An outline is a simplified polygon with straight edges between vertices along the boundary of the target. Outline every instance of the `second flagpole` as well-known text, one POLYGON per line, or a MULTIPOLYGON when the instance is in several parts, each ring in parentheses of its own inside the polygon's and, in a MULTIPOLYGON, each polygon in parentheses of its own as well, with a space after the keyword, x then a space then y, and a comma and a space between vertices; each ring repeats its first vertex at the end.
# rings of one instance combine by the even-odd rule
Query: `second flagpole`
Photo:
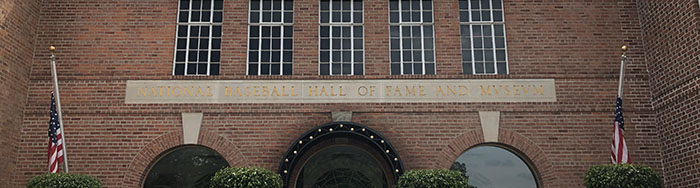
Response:
POLYGON ((66 134, 64 130, 64 126, 65 126, 62 120, 62 115, 59 90, 57 75, 56 64, 54 52, 56 48, 54 46, 50 46, 49 49, 51 53, 50 57, 51 61, 52 74, 54 85, 56 105, 58 116, 58 120, 60 125, 60 129, 62 138, 63 145, 62 143, 62 149, 64 160, 64 165, 66 173, 68 173, 69 172, 68 161, 66 145, 67 145, 66 140, 66 134))

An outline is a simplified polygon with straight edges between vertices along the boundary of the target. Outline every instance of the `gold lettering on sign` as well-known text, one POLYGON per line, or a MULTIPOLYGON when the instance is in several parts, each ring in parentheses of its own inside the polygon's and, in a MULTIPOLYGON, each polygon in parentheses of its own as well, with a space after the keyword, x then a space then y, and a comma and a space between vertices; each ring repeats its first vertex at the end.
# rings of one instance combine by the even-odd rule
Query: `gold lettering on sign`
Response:
POLYGON ((191 91, 189 87, 183 87, 185 92, 188 92, 186 93, 190 96, 194 96, 192 89, 191 91))
POLYGON ((225 87, 224 96, 230 97, 229 96, 233 95, 232 94, 232 92, 230 87, 228 86, 225 87))
POLYGON ((365 86, 359 86, 357 91, 358 95, 362 96, 366 96, 369 92, 368 88, 365 86))
POLYGON ((286 86, 282 86, 282 93, 281 91, 283 97, 284 96, 288 96, 288 94, 286 94, 285 89, 286 91, 286 86))
POLYGON ((253 86, 253 96, 260 96, 259 91, 259 86, 253 86))
POLYGON ((261 86, 261 90, 262 88, 261 93, 262 91, 261 96, 269 96, 269 90, 267 86, 261 86))
POLYGON ((324 86, 321 86, 321 90, 320 95, 327 96, 328 96, 328 92, 327 94, 326 90, 324 86))
POLYGON ((199 96, 204 96, 205 95, 202 89, 200 88, 202 87, 198 87, 199 96))
POLYGON ((406 96, 416 96, 416 86, 414 85, 410 87, 412 88, 409 89, 409 86, 405 86, 406 92, 406 96))
POLYGON ((318 86, 308 86, 308 96, 312 96, 313 93, 313 96, 318 96, 318 86), (312 89, 313 87, 313 91, 312 89))
MULTIPOLYGON (((544 90, 544 86, 542 85, 485 85, 480 85, 481 91, 481 96, 488 95, 497 95, 514 96, 527 95, 531 93, 534 95, 545 95, 544 90)), ((460 95, 462 93, 460 90, 460 95)))
POLYGON ((454 85, 452 86, 448 85, 443 86, 438 86, 438 88, 437 88, 440 93, 436 93, 436 96, 440 95, 443 96, 464 96, 468 95, 469 90, 468 89, 466 86, 460 85, 454 85))
POLYGON ((537 94, 544 95, 543 86, 544 85, 540 85, 539 88, 535 85, 532 85, 533 88, 536 95, 537 94))
POLYGON ((172 96, 176 96, 176 97, 184 95, 183 94, 183 90, 178 86, 174 86, 172 90, 172 96), (179 89, 179 92, 175 92, 176 89, 179 89))
POLYGON ((555 84, 550 80, 521 80, 475 80, 431 80, 421 84, 415 81, 393 80, 379 80, 373 81, 263 81, 252 83, 242 81, 220 82, 196 82, 192 81, 182 82, 149 82, 133 84, 133 80, 127 87, 127 103, 133 103, 160 104, 160 100, 164 103, 188 103, 192 101, 196 103, 258 103, 263 102, 300 103, 351 103, 386 102, 517 102, 542 101, 556 101, 555 84))
POLYGON ((143 88, 139 87, 138 89, 137 87, 137 91, 138 93, 143 95, 144 97, 148 95, 146 94, 147 88, 145 91, 143 88))
POLYGON ((344 93, 343 92, 343 87, 341 86, 339 86, 340 92, 340 94, 338 95, 343 96, 348 96, 344 93))
POLYGON ((236 87, 236 94, 239 96, 243 96, 243 95, 241 91, 240 87, 236 87))
POLYGON ((445 92, 443 90, 441 86, 438 86, 438 91, 441 93, 438 94, 437 92, 436 95, 437 96, 440 94, 442 94, 442 96, 445 96, 445 92))
POLYGON ((334 93, 334 86, 330 86, 330 96, 336 96, 338 95, 334 93))
POLYGON ((395 92, 394 96, 398 96, 396 95, 401 96, 402 96, 402 94, 400 88, 397 86, 393 87, 395 88, 395 92))
MULTIPOLYGON (((163 96, 163 92, 164 86, 158 86, 159 90, 159 96, 163 97, 161 96, 163 96)), ((167 94, 167 89, 166 92, 167 94)))
POLYGON ((457 96, 457 93, 456 86, 454 90, 453 87, 447 86, 446 87, 448 92, 451 93, 451 96, 457 96))
POLYGON ((280 94, 276 86, 273 86, 273 89, 270 95, 271 96, 280 96, 280 94))
POLYGON ((459 94, 460 96, 464 96, 468 95, 469 91, 468 87, 461 85, 457 86, 459 87, 459 94))
POLYGON ((502 85, 500 85, 498 86, 503 88, 504 91, 505 89, 505 95, 510 95, 511 93, 510 87, 508 85, 504 86, 502 85))
POLYGON ((484 89, 484 85, 480 85, 481 91, 482 91, 481 93, 482 97, 484 95, 489 95, 490 97, 491 93, 491 86, 489 85, 485 88, 484 89))

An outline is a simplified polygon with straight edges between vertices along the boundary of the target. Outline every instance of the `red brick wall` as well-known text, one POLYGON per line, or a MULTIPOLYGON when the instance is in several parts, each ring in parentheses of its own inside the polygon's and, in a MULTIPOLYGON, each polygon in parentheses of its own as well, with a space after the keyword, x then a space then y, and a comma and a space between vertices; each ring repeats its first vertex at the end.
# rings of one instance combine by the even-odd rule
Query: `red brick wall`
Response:
MULTIPOLYGON (((305 131, 329 121, 332 111, 353 111, 353 121, 364 124, 378 131, 393 143, 408 169, 425 168, 445 168, 463 152, 470 147, 483 142, 478 111, 501 111, 501 141, 523 152, 534 162, 545 187, 583 187, 583 174, 589 166, 609 163, 609 151, 621 44, 630 45, 625 90, 626 136, 633 162, 640 164, 648 164, 661 171, 661 149, 651 104, 651 95, 636 1, 629 0, 607 1, 504 1, 510 75, 473 76, 460 74, 459 25, 456 0, 435 0, 435 19, 437 75, 390 76, 388 58, 388 3, 383 0, 366 0, 365 5, 366 76, 317 76, 318 36, 317 1, 307 0, 295 1, 295 39, 294 76, 245 76, 247 17, 247 1, 225 0, 224 32, 221 75, 197 77, 171 76, 177 2, 173 0, 120 1, 114 0, 90 1, 62 0, 43 2, 37 47, 53 44, 58 46, 59 73, 68 153, 72 172, 90 174, 97 177, 108 187, 137 187, 147 167, 158 154, 182 143, 181 112, 204 112, 200 143, 218 151, 233 165, 253 165, 275 170, 283 154, 292 142, 305 131), (556 79, 557 102, 523 103, 376 103, 342 104, 197 104, 148 105, 124 103, 126 80, 217 79, 231 80, 254 79, 424 79, 556 79)), ((50 68, 39 58, 34 61, 20 147, 19 184, 44 171, 44 134, 47 108, 45 101, 51 89, 50 68)), ((47 57, 46 51, 38 51, 35 57, 47 57)))
POLYGON ((39 0, 4 0, 0 2, 0 154, 0 187, 11 187, 12 179, 16 169, 19 139, 22 123, 23 111, 26 101, 29 78, 35 44, 36 31, 36 27, 39 17, 39 0))
POLYGON ((697 0, 675 0, 659 1, 639 0, 639 4, 646 49, 651 85, 653 90, 652 101, 656 115, 655 123, 661 140, 665 183, 668 187, 689 188, 700 187, 700 149, 698 141, 700 141, 700 87, 700 8, 697 0))

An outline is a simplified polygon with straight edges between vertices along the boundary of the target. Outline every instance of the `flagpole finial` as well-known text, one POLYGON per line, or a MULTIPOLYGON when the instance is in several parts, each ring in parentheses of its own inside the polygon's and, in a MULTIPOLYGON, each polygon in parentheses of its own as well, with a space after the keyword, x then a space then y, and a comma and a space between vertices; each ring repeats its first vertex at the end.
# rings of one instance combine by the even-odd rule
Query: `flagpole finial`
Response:
POLYGON ((54 51, 56 50, 56 47, 52 45, 52 46, 49 47, 49 51, 53 52, 54 51))
POLYGON ((622 51, 625 52, 627 51, 627 46, 625 45, 624 44, 621 48, 622 51))

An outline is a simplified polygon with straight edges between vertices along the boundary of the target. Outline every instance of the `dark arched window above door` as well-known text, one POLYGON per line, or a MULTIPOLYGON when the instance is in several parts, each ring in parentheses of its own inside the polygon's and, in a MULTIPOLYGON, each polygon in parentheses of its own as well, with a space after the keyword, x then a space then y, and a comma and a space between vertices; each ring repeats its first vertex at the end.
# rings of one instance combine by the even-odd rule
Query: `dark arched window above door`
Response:
POLYGON ((153 162, 150 168, 143 184, 143 188, 208 188, 210 178, 219 170, 223 168, 229 167, 228 162, 217 152, 209 148, 196 145, 189 145, 175 148, 165 152, 153 162))
POLYGON ((536 171, 534 167, 525 156, 514 150, 505 146, 488 144, 490 145, 481 145, 470 148, 460 155, 454 162, 451 167, 452 170, 460 171, 469 178, 469 184, 481 188, 496 188, 507 187, 530 188, 538 188, 539 182, 537 179, 536 171))

